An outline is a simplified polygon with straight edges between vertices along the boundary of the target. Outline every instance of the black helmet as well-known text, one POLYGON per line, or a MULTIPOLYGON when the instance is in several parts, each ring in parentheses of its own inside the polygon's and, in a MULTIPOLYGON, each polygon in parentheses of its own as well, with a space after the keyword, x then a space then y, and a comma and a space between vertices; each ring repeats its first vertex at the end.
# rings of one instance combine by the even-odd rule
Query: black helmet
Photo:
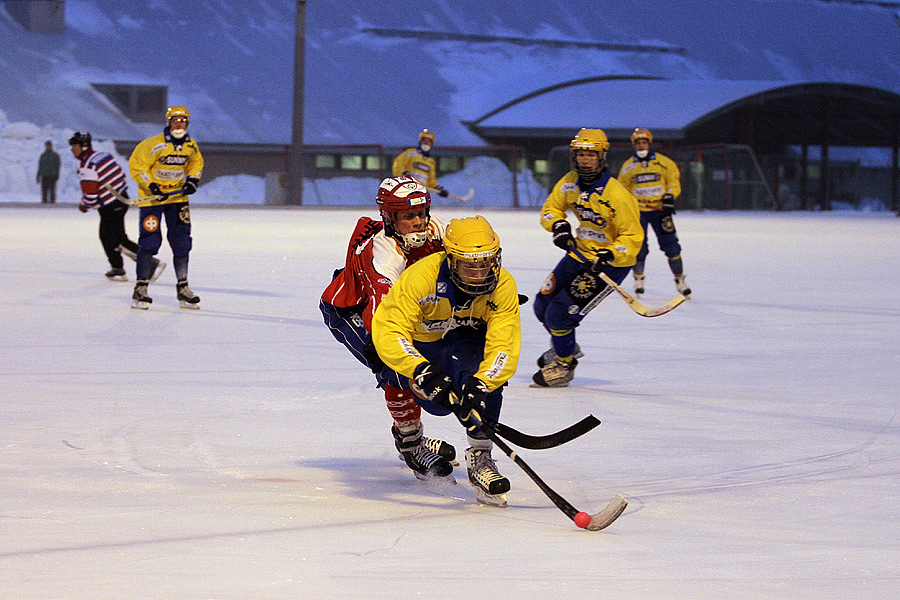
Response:
POLYGON ((69 140, 69 145, 73 145, 90 146, 92 141, 92 135, 87 131, 79 131, 74 133, 72 137, 69 140))

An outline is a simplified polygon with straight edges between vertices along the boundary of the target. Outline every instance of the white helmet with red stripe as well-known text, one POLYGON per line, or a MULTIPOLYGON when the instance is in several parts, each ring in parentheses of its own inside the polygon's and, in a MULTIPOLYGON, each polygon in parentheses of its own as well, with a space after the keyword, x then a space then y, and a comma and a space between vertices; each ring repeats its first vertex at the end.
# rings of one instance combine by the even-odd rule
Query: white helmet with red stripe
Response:
POLYGON ((430 195, 427 189, 419 182, 410 176, 385 178, 380 184, 376 199, 385 227, 385 232, 390 235, 409 248, 421 247, 427 240, 427 230, 422 232, 415 232, 402 235, 396 230, 395 224, 398 212, 425 209, 426 219, 430 217, 430 195))

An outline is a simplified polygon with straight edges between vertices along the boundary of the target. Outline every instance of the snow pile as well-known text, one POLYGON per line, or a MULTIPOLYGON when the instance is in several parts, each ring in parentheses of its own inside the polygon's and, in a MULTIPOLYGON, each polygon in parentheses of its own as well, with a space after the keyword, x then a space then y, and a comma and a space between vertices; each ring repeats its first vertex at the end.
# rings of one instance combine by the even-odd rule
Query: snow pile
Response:
MULTIPOLYGON (((25 122, 8 123, 5 114, 0 112, 0 202, 40 203, 40 185, 36 182, 37 165, 47 140, 52 141, 54 150, 60 154, 62 166, 57 191, 57 204, 75 204, 82 197, 76 172, 77 162, 69 151, 68 140, 75 130, 44 127, 25 122)), ((463 196, 473 187, 476 194, 467 206, 513 206, 513 181, 511 172, 501 160, 489 157, 477 157, 469 162, 465 169, 441 178, 440 182, 452 193, 463 196)), ((365 206, 373 203, 380 179, 369 177, 341 177, 325 179, 304 179, 304 206, 365 206)), ((190 202, 200 205, 261 205, 266 203, 265 178, 250 175, 220 176, 202 184, 190 202)), ((519 203, 523 206, 540 206, 547 194, 529 170, 518 173, 519 203)), ((95 139, 92 144, 96 150, 110 152, 127 172, 128 158, 117 153, 112 141, 95 139)), ((435 195, 433 201, 436 206, 460 206, 460 202, 450 198, 441 198, 435 195)), ((130 180, 129 187, 132 197, 137 192, 135 183, 130 180)))
MULTIPOLYGON (((9 123, 4 112, 0 110, 0 201, 7 202, 40 203, 40 185, 37 181, 37 169, 40 156, 45 150, 45 141, 51 141, 61 160, 60 179, 57 185, 57 203, 77 203, 81 196, 80 187, 76 172, 78 163, 70 153, 68 140, 75 131, 71 129, 58 129, 47 126, 41 127, 31 123, 19 122, 9 123)), ((94 141, 95 149, 110 152, 126 165, 128 161, 116 154, 112 141, 94 141)))

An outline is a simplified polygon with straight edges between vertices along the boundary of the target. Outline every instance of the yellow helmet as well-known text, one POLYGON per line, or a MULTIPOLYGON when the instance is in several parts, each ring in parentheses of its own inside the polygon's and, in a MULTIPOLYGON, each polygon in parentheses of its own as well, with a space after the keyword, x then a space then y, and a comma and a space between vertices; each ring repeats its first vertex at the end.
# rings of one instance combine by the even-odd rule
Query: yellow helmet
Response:
POLYGON ((186 107, 182 105, 173 105, 167 109, 165 117, 166 117, 166 122, 168 123, 172 117, 178 116, 182 116, 186 118, 190 123, 190 113, 186 107))
POLYGON ((604 131, 600 129, 594 129, 582 128, 576 135, 570 144, 570 161, 573 169, 577 171, 579 176, 588 180, 596 179, 605 167, 606 165, 607 152, 610 146, 608 139, 604 131), (588 150, 597 152, 600 158, 597 169, 583 169, 579 168, 576 158, 578 150, 588 150))
POLYGON ((648 143, 652 144, 653 138, 652 133, 648 129, 644 128, 635 128, 635 129, 631 136, 631 140, 632 144, 638 139, 647 139, 648 143))
POLYGON ((449 266, 449 274, 452 282, 460 290, 471 295, 480 295, 492 293, 499 280, 501 261, 501 251, 499 238, 485 218, 478 216, 451 220, 447 227, 443 240, 449 266))
POLYGON ((421 145, 422 141, 426 139, 430 141, 428 142, 433 146, 435 141, 435 137, 434 133, 427 129, 423 129, 423 130, 419 135, 419 144, 421 145))

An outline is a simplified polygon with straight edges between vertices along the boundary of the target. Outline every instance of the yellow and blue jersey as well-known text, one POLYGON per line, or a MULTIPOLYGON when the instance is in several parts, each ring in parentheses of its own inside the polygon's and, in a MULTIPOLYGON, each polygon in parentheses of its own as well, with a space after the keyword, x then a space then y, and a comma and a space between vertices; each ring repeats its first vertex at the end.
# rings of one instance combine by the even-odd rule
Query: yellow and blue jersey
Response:
MULTIPOLYGON (((129 170, 132 177, 138 185, 140 198, 152 195, 148 188, 151 183, 157 183, 163 193, 171 192, 182 188, 188 175, 201 179, 204 161, 196 141, 187 136, 176 145, 167 128, 163 133, 144 139, 134 150, 129 160, 129 170)), ((189 197, 179 194, 171 196, 160 202, 142 203, 139 206, 161 205, 188 201, 189 197)))
POLYGON ((484 335, 484 353, 475 376, 486 384, 489 391, 497 390, 515 373, 519 357, 521 336, 518 294, 514 278, 501 267, 497 286, 492 293, 473 297, 457 298, 457 293, 450 280, 446 253, 440 252, 421 259, 403 272, 376 310, 372 323, 373 340, 379 355, 386 365, 398 373, 411 378, 417 366, 427 360, 415 349, 414 342, 435 342, 453 334, 459 328, 468 328, 484 335))
POLYGON ((398 177, 405 175, 410 175, 424 186, 432 188, 436 188, 438 184, 436 178, 436 162, 434 158, 424 155, 419 148, 409 148, 396 157, 393 163, 393 176, 398 177))
POLYGON ((667 193, 676 198, 681 194, 680 173, 678 168, 674 161, 661 154, 651 151, 643 160, 635 155, 623 164, 618 177, 619 182, 636 197, 641 211, 662 210, 662 196, 667 193))
POLYGON ((554 222, 567 219, 567 211, 572 211, 579 220, 579 224, 575 231, 576 248, 588 258, 593 259, 601 248, 610 250, 614 257, 610 264, 617 267, 629 267, 634 265, 644 239, 644 231, 641 225, 637 200, 616 179, 611 177, 608 170, 604 170, 599 179, 592 184, 586 186, 579 183, 577 173, 572 170, 557 182, 541 209, 541 224, 548 231, 552 231, 554 222))

